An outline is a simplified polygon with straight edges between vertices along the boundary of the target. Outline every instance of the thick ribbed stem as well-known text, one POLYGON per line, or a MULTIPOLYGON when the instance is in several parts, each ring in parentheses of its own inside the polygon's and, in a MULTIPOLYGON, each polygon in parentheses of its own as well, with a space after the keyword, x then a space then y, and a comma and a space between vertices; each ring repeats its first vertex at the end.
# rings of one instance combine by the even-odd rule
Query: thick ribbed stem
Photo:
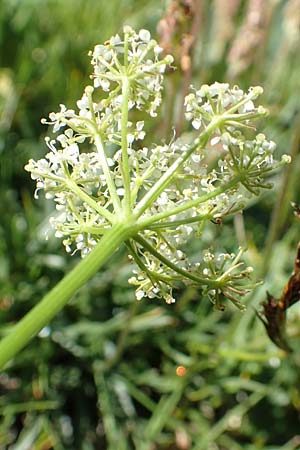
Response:
POLYGON ((127 224, 115 224, 106 232, 100 241, 90 254, 84 259, 68 274, 22 319, 13 327, 10 332, 0 343, 0 369, 27 344, 29 340, 35 336, 65 305, 77 290, 87 282, 97 272, 120 245, 131 236, 131 227, 127 224))

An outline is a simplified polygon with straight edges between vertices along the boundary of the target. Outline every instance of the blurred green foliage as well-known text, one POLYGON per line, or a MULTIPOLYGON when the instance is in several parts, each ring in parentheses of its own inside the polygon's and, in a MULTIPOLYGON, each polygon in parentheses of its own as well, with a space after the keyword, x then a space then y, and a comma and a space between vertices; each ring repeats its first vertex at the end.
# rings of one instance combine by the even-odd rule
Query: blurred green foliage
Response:
POLYGON ((45 241, 51 207, 43 199, 33 200, 33 184, 22 168, 29 158, 41 157, 45 149, 40 119, 63 103, 72 107, 88 82, 89 67, 87 53, 95 44, 106 40, 126 23, 138 28, 148 28, 155 33, 157 22, 163 18, 159 26, 161 43, 177 57, 178 72, 168 74, 166 82, 166 104, 157 127, 152 130, 168 140, 172 135, 172 126, 182 129, 182 101, 187 85, 223 81, 240 84, 244 87, 260 83, 265 89, 265 101, 270 110, 266 133, 279 144, 278 153, 292 153, 293 163, 274 178, 274 189, 246 211, 245 218, 238 216, 233 224, 212 225, 193 249, 196 258, 198 248, 217 242, 229 251, 239 244, 248 245, 247 262, 265 282, 247 301, 248 309, 244 314, 229 309, 224 313, 214 312, 207 299, 201 299, 195 289, 178 293, 178 302, 173 306, 147 301, 136 303, 127 281, 131 267, 122 251, 118 252, 103 271, 83 288, 59 316, 43 330, 0 376, 0 448, 14 450, 78 449, 139 450, 285 450, 300 449, 300 399, 299 304, 289 312, 288 327, 293 354, 288 356, 270 342, 254 311, 265 298, 267 289, 278 298, 293 268, 300 228, 290 206, 290 201, 300 202, 299 170, 300 80, 300 8, 298 0, 261 1, 257 0, 209 0, 161 2, 141 0, 107 1, 77 0, 1 0, 0 5, 0 277, 0 334, 4 336, 10 325, 24 315, 77 261, 77 256, 67 257, 53 236, 45 241), (183 39, 190 36, 195 39, 188 52, 183 39))

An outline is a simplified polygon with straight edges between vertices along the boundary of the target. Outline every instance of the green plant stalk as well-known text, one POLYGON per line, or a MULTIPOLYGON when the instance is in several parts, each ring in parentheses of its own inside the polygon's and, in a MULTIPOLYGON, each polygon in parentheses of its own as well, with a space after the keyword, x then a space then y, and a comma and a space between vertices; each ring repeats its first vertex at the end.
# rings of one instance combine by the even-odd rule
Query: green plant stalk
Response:
POLYGON ((58 409, 60 405, 59 401, 45 400, 40 401, 29 401, 21 403, 13 403, 6 405, 1 405, 0 416, 5 416, 28 412, 54 410, 58 409))
POLYGON ((107 160, 102 141, 99 133, 95 132, 94 139, 95 145, 97 149, 100 159, 107 185, 112 201, 115 211, 119 211, 121 207, 119 197, 116 191, 116 188, 112 178, 112 176, 107 160))
POLYGON ((26 345, 30 339, 34 337, 44 326, 48 324, 51 320, 65 305, 77 290, 87 282, 104 264, 107 260, 120 246, 125 241, 132 236, 133 227, 128 223, 118 223, 114 225, 106 232, 92 252, 84 259, 68 274, 30 311, 13 327, 10 332, 0 343, 0 369, 26 345))
POLYGON ((119 424, 115 416, 114 411, 113 403, 110 394, 108 385, 106 380, 103 374, 101 363, 94 362, 93 367, 93 372, 95 384, 97 388, 98 402, 98 407, 101 414, 106 436, 107 442, 107 450, 127 450, 128 446, 122 431, 122 428, 119 424))
POLYGON ((131 204, 130 181, 130 170, 128 154, 128 144, 127 140, 128 130, 128 107, 130 86, 130 82, 128 77, 124 77, 122 88, 122 103, 121 136, 122 161, 123 173, 123 183, 125 191, 124 199, 125 209, 128 214, 131 209, 131 204))
POLYGON ((70 178, 66 181, 66 183, 67 187, 75 194, 84 201, 93 209, 103 216, 109 221, 112 223, 114 218, 113 214, 111 213, 101 206, 87 194, 70 178))
POLYGON ((149 450, 152 446, 153 442, 157 436, 172 417, 174 411, 182 396, 182 393, 185 386, 185 379, 178 379, 176 385, 174 382, 174 387, 173 392, 168 395, 162 396, 146 426, 144 430, 144 441, 141 445, 140 450, 149 450))
POLYGON ((157 251, 155 249, 153 246, 140 236, 136 236, 135 239, 138 243, 140 243, 142 247, 146 249, 151 253, 164 264, 176 272, 182 275, 186 278, 191 280, 201 285, 201 284, 214 287, 214 288, 218 288, 221 284, 216 280, 205 279, 194 275, 186 270, 180 268, 180 266, 175 264, 171 261, 166 258, 157 251))
POLYGON ((209 430, 206 434, 197 441, 196 445, 192 447, 192 450, 206 450, 211 442, 216 442, 219 437, 228 429, 228 422, 230 418, 235 415, 238 417, 243 418, 251 408, 252 408, 260 401, 265 397, 265 392, 253 392, 246 400, 231 409, 213 426, 209 430))

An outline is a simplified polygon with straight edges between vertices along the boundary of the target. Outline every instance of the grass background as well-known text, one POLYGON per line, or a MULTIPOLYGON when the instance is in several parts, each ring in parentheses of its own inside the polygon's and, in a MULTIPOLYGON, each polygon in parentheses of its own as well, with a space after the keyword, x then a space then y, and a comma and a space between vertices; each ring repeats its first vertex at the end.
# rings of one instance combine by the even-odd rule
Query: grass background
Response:
POLYGON ((148 28, 175 57, 178 70, 166 76, 165 105, 157 122, 149 125, 149 142, 170 139, 173 127, 191 134, 182 121, 182 101, 188 85, 224 81, 244 87, 261 84, 265 91, 263 102, 270 110, 270 116, 262 126, 268 136, 278 143, 277 156, 287 152, 293 156, 292 164, 273 177, 274 189, 249 206, 245 213, 219 227, 213 224, 205 231, 200 242, 191 242, 194 254, 217 241, 217 249, 235 250, 239 244, 249 246, 245 262, 254 266, 256 277, 265 281, 246 301, 248 310, 243 314, 229 306, 224 314, 213 311, 212 305, 195 290, 178 291, 176 304, 169 306, 159 301, 135 302, 133 292, 127 282, 132 267, 121 250, 107 265, 31 343, 0 376, 0 448, 12 450, 105 450, 285 450, 300 449, 300 358, 300 305, 295 305, 288 314, 289 341, 295 352, 288 356, 270 342, 254 311, 269 292, 278 298, 292 271, 300 234, 300 223, 295 217, 289 202, 300 202, 299 170, 300 80, 300 6, 298 0, 213 0, 160 2, 140 0, 109 1, 75 0, 0 0, 0 335, 2 335, 77 263, 79 257, 65 254, 59 241, 53 238, 44 241, 52 206, 42 198, 33 200, 34 185, 23 168, 29 158, 40 158, 44 154, 46 129, 39 120, 58 108, 59 103, 74 106, 89 78, 88 50, 120 31, 125 23, 137 28, 148 28), (185 376, 177 376, 176 368, 185 366, 185 376))

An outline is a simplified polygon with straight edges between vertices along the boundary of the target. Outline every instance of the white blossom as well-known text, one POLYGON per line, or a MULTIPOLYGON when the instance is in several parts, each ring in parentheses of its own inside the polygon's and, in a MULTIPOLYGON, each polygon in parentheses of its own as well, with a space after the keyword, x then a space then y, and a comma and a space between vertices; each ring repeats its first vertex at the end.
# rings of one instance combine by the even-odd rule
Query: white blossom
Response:
POLYGON ((95 247, 103 235, 119 217, 126 218, 128 202, 140 231, 128 243, 131 260, 137 262, 129 282, 136 287, 136 300, 164 298, 167 303, 175 302, 174 291, 183 284, 202 287, 204 295, 208 296, 218 309, 222 309, 225 297, 242 309, 238 299, 248 293, 251 268, 241 266, 242 249, 236 255, 223 252, 215 254, 212 249, 205 251, 192 262, 184 250, 188 241, 196 235, 201 239, 203 226, 208 222, 220 224, 223 218, 243 209, 248 198, 271 186, 268 177, 273 170, 291 159, 285 154, 279 164, 274 158, 276 145, 263 134, 255 134, 252 120, 267 113, 263 107, 254 105, 262 91, 260 87, 251 88, 246 93, 237 86, 231 87, 226 83, 215 83, 191 90, 185 99, 186 117, 198 134, 194 141, 174 136, 171 142, 144 146, 144 121, 134 119, 136 110, 147 111, 151 117, 155 117, 162 98, 163 74, 173 59, 169 56, 162 58, 162 51, 146 29, 137 32, 125 26, 123 36, 115 35, 103 45, 96 45, 90 54, 93 67, 93 86, 87 86, 77 104, 76 111, 61 104, 59 113, 50 112, 49 119, 42 122, 52 126, 55 138, 46 137, 47 152, 44 157, 36 161, 31 159, 25 167, 36 184, 35 198, 44 190, 45 198, 53 200, 55 208, 50 224, 55 230, 55 236, 61 238, 67 253, 79 252, 83 258, 95 247), (211 150, 218 155, 212 164, 208 154, 211 150), (245 137, 245 127, 250 130, 245 137))

